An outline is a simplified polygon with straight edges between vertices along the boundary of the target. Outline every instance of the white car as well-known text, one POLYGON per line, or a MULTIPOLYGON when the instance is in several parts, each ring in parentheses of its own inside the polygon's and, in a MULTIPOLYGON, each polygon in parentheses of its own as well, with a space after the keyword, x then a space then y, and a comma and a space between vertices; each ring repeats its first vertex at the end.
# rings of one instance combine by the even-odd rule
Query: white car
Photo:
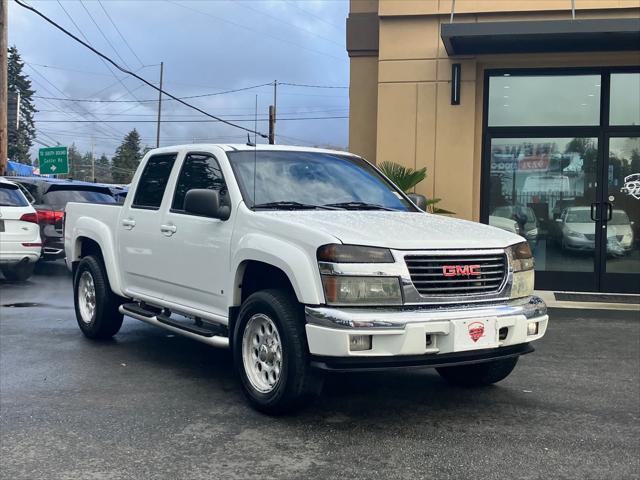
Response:
MULTIPOLYGON (((591 252, 595 250, 596 224, 591 218, 591 207, 568 207, 557 221, 561 226, 561 244, 563 249, 575 251, 584 251, 591 252)), ((632 223, 624 210, 614 209, 611 213, 611 218, 607 223, 607 253, 611 255, 623 255, 630 252, 633 248, 634 240, 633 236, 632 223)))
POLYGON ((214 346, 230 347, 245 394, 253 406, 265 412, 278 413, 299 405, 320 390, 325 371, 373 370, 417 366, 435 367, 448 382, 475 387, 500 381, 512 372, 520 355, 533 351, 531 343, 544 335, 548 321, 544 301, 533 295, 534 277, 532 251, 523 237, 490 226, 426 213, 370 163, 346 152, 277 145, 205 145, 165 147, 150 151, 140 163, 123 206, 70 203, 66 207, 65 238, 66 262, 73 272, 76 321, 88 338, 107 338, 118 333, 125 315, 214 346))
POLYGON ((29 278, 33 272, 36 263, 40 257, 42 248, 39 225, 36 211, 16 184, 0 178, 0 269, 7 280, 23 281, 29 278))

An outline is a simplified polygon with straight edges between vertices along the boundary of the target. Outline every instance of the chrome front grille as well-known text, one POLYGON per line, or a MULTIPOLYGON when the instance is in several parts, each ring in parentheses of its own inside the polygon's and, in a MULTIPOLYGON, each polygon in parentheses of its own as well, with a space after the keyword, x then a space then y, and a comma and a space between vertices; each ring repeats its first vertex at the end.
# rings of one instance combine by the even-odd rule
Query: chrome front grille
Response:
POLYGON ((450 256, 444 255, 405 255, 405 261, 409 271, 412 282, 419 293, 426 296, 442 296, 481 295, 487 293, 494 293, 499 291, 507 274, 507 260, 505 254, 494 253, 490 254, 478 254, 468 255, 458 254, 450 256))

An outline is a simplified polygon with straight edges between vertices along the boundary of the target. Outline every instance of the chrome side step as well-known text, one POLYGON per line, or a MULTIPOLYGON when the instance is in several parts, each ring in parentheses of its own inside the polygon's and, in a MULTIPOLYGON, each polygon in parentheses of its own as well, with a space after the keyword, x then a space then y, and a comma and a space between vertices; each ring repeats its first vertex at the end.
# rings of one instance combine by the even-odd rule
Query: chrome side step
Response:
POLYGON ((229 338, 221 334, 221 331, 209 329, 197 326, 185 325, 162 314, 148 310, 136 303, 129 303, 119 306, 119 312, 125 315, 183 336, 188 337, 209 345, 221 348, 229 348, 229 338))

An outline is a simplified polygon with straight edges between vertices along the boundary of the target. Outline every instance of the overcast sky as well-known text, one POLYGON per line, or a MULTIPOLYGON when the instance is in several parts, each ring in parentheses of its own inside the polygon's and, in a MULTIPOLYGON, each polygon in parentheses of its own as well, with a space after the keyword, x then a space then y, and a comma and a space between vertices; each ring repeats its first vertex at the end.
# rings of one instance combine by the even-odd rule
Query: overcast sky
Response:
MULTIPOLYGON (((160 61, 164 62, 164 89, 179 96, 200 95, 253 86, 275 81, 302 84, 345 87, 349 84, 348 58, 345 48, 345 21, 348 11, 347 0, 155 1, 114 0, 42 1, 29 0, 29 4, 80 37, 85 36, 94 47, 151 81, 158 83, 160 61)), ((9 43, 18 47, 37 96, 63 98, 105 100, 157 100, 157 92, 135 79, 108 68, 97 56, 28 10, 10 1, 9 43)), ((129 123, 134 120, 156 121, 157 102, 105 103, 73 102, 38 98, 36 121, 38 140, 50 145, 75 143, 82 151, 90 149, 93 137, 96 154, 105 153, 110 156, 125 134, 133 127, 138 129, 146 145, 155 146, 156 123, 129 123), (124 120, 128 123, 71 123, 76 120, 124 120)), ((309 88, 283 85, 278 87, 278 107, 277 142, 307 145, 347 146, 348 119, 284 120, 299 117, 346 117, 348 113, 348 90, 344 88, 309 88)), ((162 124, 161 145, 197 142, 246 142, 246 134, 234 128, 215 123, 188 123, 183 121, 203 119, 199 114, 170 100, 163 102, 163 118, 182 121, 162 124)), ((273 96, 273 86, 187 100, 208 112, 229 119, 252 121, 240 124, 252 128, 257 94, 259 118, 265 118, 273 96)), ((268 123, 260 119, 257 130, 267 132, 268 123)))

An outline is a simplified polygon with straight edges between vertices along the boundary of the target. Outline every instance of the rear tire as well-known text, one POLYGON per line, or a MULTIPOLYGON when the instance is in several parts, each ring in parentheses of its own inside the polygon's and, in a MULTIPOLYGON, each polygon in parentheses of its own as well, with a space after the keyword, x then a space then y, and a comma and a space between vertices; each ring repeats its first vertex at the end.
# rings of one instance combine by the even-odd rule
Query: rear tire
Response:
POLYGON ((6 279, 12 281, 25 281, 30 278, 33 273, 35 266, 35 262, 25 262, 12 267, 7 267, 2 269, 2 272, 6 279))
POLYGON ((449 367, 441 367, 436 369, 442 378, 451 384, 468 387, 477 387, 484 386, 499 382, 507 377, 514 369, 518 360, 518 356, 514 357, 475 364, 449 367))
POLYGON ((321 392, 323 376, 310 368, 302 307, 291 293, 281 290, 263 290, 255 293, 248 297, 242 305, 233 332, 233 354, 235 366, 240 377, 244 392, 251 405, 256 409, 267 414, 276 415, 288 412, 300 407, 321 392))
POLYGON ((123 300, 112 292, 108 280, 102 259, 96 256, 88 256, 83 258, 78 266, 74 279, 74 300, 77 323, 85 336, 92 339, 109 339, 120 330, 123 320, 123 315, 119 313, 118 309, 123 300))

